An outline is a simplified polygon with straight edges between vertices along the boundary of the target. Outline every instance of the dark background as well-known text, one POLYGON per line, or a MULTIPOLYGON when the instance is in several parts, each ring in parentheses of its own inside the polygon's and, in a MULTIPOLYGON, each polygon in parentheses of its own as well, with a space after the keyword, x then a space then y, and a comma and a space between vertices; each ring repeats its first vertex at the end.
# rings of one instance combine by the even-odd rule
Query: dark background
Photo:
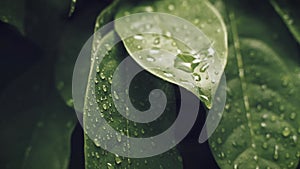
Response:
MULTIPOLYGON (((77 38, 72 37, 78 45, 73 48, 65 50, 70 50, 77 55, 85 41, 93 34, 94 25, 97 15, 112 1, 108 0, 101 1, 97 0, 77 0, 76 9, 72 16, 68 17, 69 1, 62 5, 62 9, 53 10, 54 7, 51 2, 40 2, 28 0, 26 7, 32 10, 25 13, 25 24, 24 22, 25 36, 15 27, 6 23, 0 22, 0 47, 1 51, 0 74, 1 78, 0 85, 0 94, 4 95, 9 88, 14 83, 25 74, 35 69, 41 72, 33 74, 31 78, 39 81, 43 81, 44 87, 47 88, 45 92, 46 97, 51 92, 56 91, 55 78, 55 64, 59 55, 58 49, 62 47, 58 42, 65 38, 64 32, 73 31, 71 26, 76 27, 81 36, 77 38), (53 12, 50 16, 48 12, 53 12)), ((205 119, 205 115, 200 113, 196 123, 191 131, 186 138, 182 141, 178 147, 182 155, 184 165, 186 169, 193 169, 206 168, 213 169, 218 167, 212 155, 207 142, 200 144, 197 141, 205 119)), ((84 163, 83 136, 83 131, 81 126, 77 124, 72 135, 71 144, 71 158, 69 166, 70 169, 84 169, 84 163)), ((40 105, 44 100, 37 100, 35 95, 25 94, 28 100, 35 100, 35 104, 40 105)), ((24 90, 29 90, 26 85, 31 79, 25 80, 18 86, 24 90)), ((8 100, 7 103, 0 103, 5 107, 18 106, 8 100)), ((6 119, 6 113, 11 111, 5 109, 1 111, 2 121, 6 119)), ((20 128, 19 132, 23 132, 20 128)), ((73 36, 77 36, 75 33, 73 36)), ((76 116, 74 111, 74 117, 76 116)))

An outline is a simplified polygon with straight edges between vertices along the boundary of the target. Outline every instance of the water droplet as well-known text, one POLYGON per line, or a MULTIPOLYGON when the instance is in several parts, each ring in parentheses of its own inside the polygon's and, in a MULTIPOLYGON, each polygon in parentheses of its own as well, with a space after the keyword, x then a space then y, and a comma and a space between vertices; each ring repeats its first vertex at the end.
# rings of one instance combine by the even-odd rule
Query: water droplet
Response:
POLYGON ((154 62, 155 60, 156 59, 150 56, 147 56, 146 60, 150 62, 154 62))
POLYGON ((107 88, 106 85, 102 85, 102 90, 105 92, 107 92, 107 88))
POLYGON ((110 44, 106 44, 104 45, 107 51, 110 51, 112 47, 111 46, 110 44))
POLYGON ((281 112, 284 111, 285 107, 282 105, 280 105, 279 109, 281 112))
POLYGON ((100 83, 99 82, 97 78, 94 78, 95 85, 96 84, 100 83))
POLYGON ((143 40, 144 38, 142 35, 138 34, 136 35, 134 35, 133 38, 137 40, 143 40))
POLYGON ((298 136, 294 135, 291 137, 294 143, 296 144, 297 142, 297 137, 298 136))
POLYGON ((236 141, 232 141, 232 146, 235 147, 237 146, 237 142, 236 141))
POLYGON ((155 44, 153 45, 157 45, 160 44, 160 37, 157 37, 155 38, 153 43, 155 44))
POLYGON ((105 76, 103 72, 100 73, 100 77, 103 81, 105 78, 105 76))
POLYGON ((102 106, 104 110, 107 110, 107 105, 104 103, 102 106))
POLYGON ((194 55, 193 55, 189 53, 179 53, 179 55, 178 53, 174 62, 174 67, 181 70, 189 73, 193 72, 195 68, 199 63, 200 62, 196 63, 193 62, 197 59, 195 59, 194 55))
POLYGON ((217 138, 217 142, 218 144, 222 144, 222 140, 219 136, 219 138, 217 138))
POLYGON ((290 114, 290 119, 293 120, 296 118, 296 113, 294 112, 290 114))
POLYGON ((288 153, 287 152, 285 156, 287 159, 290 158, 290 154, 288 153))
POLYGON ((299 158, 300 158, 300 152, 299 150, 296 154, 296 157, 299 158))
POLYGON ((263 150, 264 149, 267 149, 268 147, 268 143, 266 142, 265 141, 262 145, 263 150))
POLYGON ((200 72, 204 72, 208 69, 209 65, 209 63, 208 63, 204 64, 204 65, 200 67, 200 72))
POLYGON ((173 74, 168 72, 164 72, 163 75, 167 77, 174 77, 174 75, 173 74))
POLYGON ((163 33, 165 34, 164 35, 169 38, 170 38, 172 34, 170 33, 172 32, 167 31, 163 33))
POLYGON ((175 7, 173 4, 169 4, 171 5, 168 5, 168 9, 171 11, 172 11, 176 8, 175 7))
POLYGON ((266 123, 262 122, 261 125, 261 127, 265 128, 267 126, 266 123))
POLYGON ((274 160, 278 160, 279 157, 278 152, 278 147, 279 149, 278 145, 275 145, 274 150, 274 155, 273 156, 274 160))
POLYGON ((119 97, 116 91, 113 91, 113 95, 116 100, 120 99, 119 98, 119 97))
POLYGON ((201 80, 201 76, 198 74, 197 73, 193 73, 193 79, 196 81, 200 81, 201 80))
POLYGON ((147 6, 146 8, 145 6, 145 11, 148 12, 153 12, 154 11, 152 7, 151 6, 147 6))
POLYGON ((107 163, 107 169, 114 169, 113 165, 111 163, 107 163))
POLYGON ((295 163, 292 161, 288 164, 288 168, 292 168, 293 167, 295 163))
POLYGON ((263 108, 262 107, 259 103, 256 108, 257 108, 258 112, 259 111, 263 108))
POLYGON ((220 152, 220 154, 218 156, 223 159, 224 157, 225 159, 225 153, 224 152, 220 152))
POLYGON ((282 134, 284 137, 288 137, 290 135, 291 131, 288 127, 285 127, 282 132, 282 134))
POLYGON ((119 165, 120 164, 122 163, 122 159, 117 155, 115 155, 115 163, 119 165))
POLYGON ((141 49, 143 48, 139 45, 138 44, 137 49, 141 49))

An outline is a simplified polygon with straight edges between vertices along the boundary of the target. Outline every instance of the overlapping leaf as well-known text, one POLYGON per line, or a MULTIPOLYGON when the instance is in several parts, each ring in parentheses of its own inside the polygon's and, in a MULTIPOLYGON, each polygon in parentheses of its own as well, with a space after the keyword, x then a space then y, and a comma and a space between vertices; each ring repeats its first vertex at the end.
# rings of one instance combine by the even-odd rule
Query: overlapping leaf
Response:
POLYGON ((253 2, 245 3, 230 1, 226 1, 226 5, 218 1, 214 3, 223 12, 224 16, 227 20, 230 40, 229 56, 228 65, 225 71, 226 73, 228 88, 228 94, 226 108, 221 122, 216 132, 210 140, 210 144, 214 155, 218 163, 221 168, 296 168, 299 160, 299 137, 300 117, 298 112, 299 108, 299 91, 298 87, 299 81, 299 52, 297 43, 290 35, 287 29, 270 5, 265 2, 258 8, 251 5, 253 2))
POLYGON ((199 99, 205 103, 208 108, 211 108, 212 98, 219 83, 220 76, 222 75, 226 63, 227 53, 227 34, 222 20, 217 11, 206 1, 195 1, 191 0, 185 1, 157 1, 153 3, 141 3, 137 5, 130 4, 124 5, 117 15, 118 18, 126 15, 144 12, 160 12, 174 15, 180 18, 173 18, 167 15, 159 14, 156 16, 145 14, 134 15, 129 18, 115 21, 116 26, 116 30, 122 39, 127 50, 137 63, 138 63, 146 70, 163 79, 181 86, 194 93, 199 99))

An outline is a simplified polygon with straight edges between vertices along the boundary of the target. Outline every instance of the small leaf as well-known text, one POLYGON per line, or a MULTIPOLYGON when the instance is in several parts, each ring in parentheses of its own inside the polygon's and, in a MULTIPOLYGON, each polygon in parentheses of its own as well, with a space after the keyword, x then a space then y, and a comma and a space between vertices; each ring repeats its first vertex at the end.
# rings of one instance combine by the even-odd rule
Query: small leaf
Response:
POLYGON ((122 39, 127 50, 134 60, 149 72, 163 79, 181 86, 187 89, 193 93, 211 109, 212 100, 225 66, 227 54, 227 36, 224 24, 218 12, 207 1, 195 1, 191 0, 185 1, 171 1, 156 1, 152 3, 141 3, 137 5, 124 5, 117 15, 117 18, 131 14, 143 12, 162 12, 174 15, 183 19, 175 18, 170 15, 162 14, 145 13, 136 15, 131 15, 130 19, 115 20, 115 26, 116 30, 122 39))
POLYGON ((284 1, 274 0, 270 0, 271 3, 274 8, 281 17, 291 32, 294 36, 296 40, 300 43, 300 23, 299 19, 300 15, 299 7, 300 5, 298 1, 294 0, 284 1))
POLYGON ((93 33, 94 29, 95 19, 99 11, 99 7, 95 7, 99 3, 89 3, 83 8, 79 8, 80 14, 72 16, 72 20, 67 21, 64 25, 64 27, 60 30, 63 35, 57 40, 56 45, 57 43, 56 55, 58 56, 55 65, 55 77, 56 87, 65 101, 69 107, 73 107, 72 88, 72 76, 74 68, 75 63, 79 53, 84 43, 93 33))
POLYGON ((1 0, 0 3, 0 21, 10 24, 14 26, 23 34, 24 34, 24 28, 25 4, 24 0, 15 0, 17 1, 9 0, 1 0))
POLYGON ((225 169, 240 168, 296 168, 299 161, 300 146, 299 137, 300 120, 299 107, 299 70, 299 50, 297 43, 289 33, 279 18, 268 3, 263 1, 254 1, 259 4, 253 6, 252 1, 248 3, 243 3, 236 1, 226 1, 225 5, 221 1, 215 2, 221 9, 228 24, 230 34, 229 39, 229 51, 228 64, 225 70, 227 79, 227 100, 225 110, 220 124, 210 140, 210 145, 215 158, 220 167, 225 169))
POLYGON ((2 104, 3 117, 0 122, 1 132, 1 153, 0 168, 11 169, 21 168, 22 169, 38 169, 42 168, 49 169, 67 169, 70 155, 70 140, 74 125, 76 124, 76 120, 74 112, 70 108, 66 107, 64 103, 60 98, 58 94, 49 82, 49 71, 47 71, 50 66, 48 62, 45 61, 40 63, 35 67, 24 74, 8 86, 8 88, 2 92, 0 100, 2 104), (36 77, 42 77, 37 79, 36 77))

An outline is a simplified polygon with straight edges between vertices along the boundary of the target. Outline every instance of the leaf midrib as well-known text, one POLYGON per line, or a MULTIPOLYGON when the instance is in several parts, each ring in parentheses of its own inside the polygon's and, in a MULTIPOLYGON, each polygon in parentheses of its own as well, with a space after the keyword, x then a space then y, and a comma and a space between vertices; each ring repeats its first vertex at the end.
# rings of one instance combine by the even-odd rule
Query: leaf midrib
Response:
POLYGON ((249 101, 248 97, 245 93, 247 86, 245 79, 245 75, 244 70, 242 55, 240 49, 240 41, 238 35, 237 26, 235 20, 236 20, 235 17, 234 11, 230 9, 227 9, 228 19, 229 17, 229 22, 231 29, 232 36, 235 55, 237 61, 238 71, 240 73, 238 73, 241 84, 241 91, 243 98, 243 102, 245 110, 246 115, 247 123, 249 129, 251 141, 251 144, 254 144, 253 136, 255 135, 252 129, 251 116, 250 112, 249 111, 249 101))

